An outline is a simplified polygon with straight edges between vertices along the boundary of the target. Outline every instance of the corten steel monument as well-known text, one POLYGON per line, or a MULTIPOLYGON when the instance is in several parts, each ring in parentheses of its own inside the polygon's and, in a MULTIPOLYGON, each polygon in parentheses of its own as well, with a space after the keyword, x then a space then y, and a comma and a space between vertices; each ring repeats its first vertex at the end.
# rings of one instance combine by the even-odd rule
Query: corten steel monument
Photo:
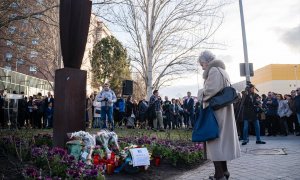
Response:
POLYGON ((86 81, 87 75, 86 71, 80 70, 81 65, 87 39, 90 20, 92 2, 89 0, 60 0, 60 34, 62 54, 63 58, 64 68, 60 69, 55 72, 55 90, 54 94, 55 96, 54 127, 53 131, 54 145, 57 146, 63 147, 67 139, 67 133, 81 130, 85 130, 85 121, 86 81))

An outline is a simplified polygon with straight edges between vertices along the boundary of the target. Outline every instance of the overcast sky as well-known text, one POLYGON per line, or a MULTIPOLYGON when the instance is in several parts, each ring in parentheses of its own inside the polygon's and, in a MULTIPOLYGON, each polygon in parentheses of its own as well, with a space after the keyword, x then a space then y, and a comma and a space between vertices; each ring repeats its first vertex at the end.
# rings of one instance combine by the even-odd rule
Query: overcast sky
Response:
MULTIPOLYGON (((243 0, 244 11, 247 41, 249 62, 252 62, 255 70, 269 64, 278 64, 300 64, 300 0, 243 0)), ((214 42, 225 44, 220 51, 220 49, 212 51, 217 57, 225 62, 227 70, 233 83, 243 80, 245 79, 239 76, 239 63, 244 62, 242 39, 238 0, 232 0, 232 3, 223 8, 222 10, 224 14, 224 22, 213 38, 214 42)), ((203 83, 202 76, 203 71, 199 68, 198 75, 196 74, 189 76, 189 78, 178 80, 172 86, 163 88, 159 91, 161 95, 168 95, 170 98, 175 97, 181 97, 185 95, 187 91, 191 91, 193 95, 197 95, 198 88, 201 88, 203 83)), ((113 34, 118 37, 117 33, 113 34)))
MULTIPOLYGON (((300 0, 243 0, 244 11, 247 41, 249 62, 252 62, 255 70, 269 64, 300 64, 300 0)), ((224 49, 220 50, 212 50, 212 52, 216 54, 217 57, 225 62, 227 70, 233 83, 246 79, 239 76, 239 63, 244 62, 242 39, 238 0, 237 0, 223 9, 224 15, 224 22, 221 27, 214 36, 214 41, 225 44, 224 49)), ((198 75, 191 76, 186 79, 179 80, 172 86, 161 89, 161 94, 173 97, 184 96, 188 90, 197 96, 199 86, 201 88, 203 83, 202 76, 203 71, 199 67, 198 75)))

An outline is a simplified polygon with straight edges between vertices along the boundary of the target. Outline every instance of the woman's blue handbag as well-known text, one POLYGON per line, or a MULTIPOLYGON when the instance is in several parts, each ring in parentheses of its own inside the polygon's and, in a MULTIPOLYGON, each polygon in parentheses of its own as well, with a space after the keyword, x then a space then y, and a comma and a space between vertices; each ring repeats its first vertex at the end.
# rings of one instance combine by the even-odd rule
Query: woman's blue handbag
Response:
POLYGON ((203 142, 213 140, 219 137, 219 128, 218 123, 215 116, 213 109, 209 106, 204 109, 203 110, 203 106, 201 106, 198 118, 197 118, 193 129, 192 136, 192 141, 195 142, 203 142))

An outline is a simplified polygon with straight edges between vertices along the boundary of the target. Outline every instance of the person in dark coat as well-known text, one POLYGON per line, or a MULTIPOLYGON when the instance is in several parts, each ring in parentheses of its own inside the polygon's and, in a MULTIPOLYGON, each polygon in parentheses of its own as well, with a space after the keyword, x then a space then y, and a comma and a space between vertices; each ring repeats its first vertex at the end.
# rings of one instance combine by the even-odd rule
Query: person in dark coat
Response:
POLYGON ((53 124, 53 116, 54 110, 52 104, 53 103, 49 103, 47 109, 45 110, 46 118, 46 128, 52 128, 53 124))
POLYGON ((255 91, 254 85, 250 84, 249 83, 248 88, 249 88, 245 94, 243 94, 245 99, 243 105, 244 106, 243 113, 244 122, 243 133, 243 140, 242 145, 246 145, 249 141, 248 135, 249 127, 249 122, 253 122, 254 124, 255 131, 256 137, 256 144, 265 144, 265 142, 263 141, 261 141, 260 134, 260 128, 258 118, 258 114, 261 107, 262 109, 262 104, 258 101, 259 97, 254 91, 255 91))
POLYGON ((128 96, 126 103, 126 108, 125 108, 126 110, 125 115, 127 119, 127 123, 126 124, 127 128, 134 128, 134 123, 136 114, 134 104, 132 100, 132 97, 130 96, 128 96))
POLYGON ((33 101, 34 117, 34 127, 37 128, 41 129, 42 127, 42 120, 44 113, 45 108, 44 107, 44 100, 42 98, 42 94, 40 93, 38 93, 37 97, 36 95, 33 101))
POLYGON ((140 120, 141 128, 145 128, 146 126, 146 114, 148 107, 148 102, 144 99, 142 100, 138 103, 138 106, 139 116, 140 120))
POLYGON ((169 107, 171 115, 172 129, 180 128, 179 127, 179 122, 178 124, 179 114, 179 108, 177 104, 176 105, 176 100, 174 99, 172 99, 172 103, 169 107))
MULTIPOLYGON (((297 88, 296 92, 297 90, 297 96, 295 98, 295 104, 296 112, 298 123, 299 125, 300 123, 300 88, 297 88)), ((300 133, 297 133, 299 134, 295 134, 298 136, 300 136, 300 133)))
POLYGON ((184 113, 184 122, 186 126, 186 127, 191 128, 193 127, 194 123, 194 100, 191 96, 191 92, 187 92, 187 97, 184 101, 183 105, 184 113))
POLYGON ((43 119, 45 119, 44 122, 44 128, 46 125, 46 121, 47 117, 46 112, 47 109, 49 104, 52 103, 52 107, 54 107, 54 99, 51 94, 51 92, 48 92, 47 96, 44 100, 44 114, 43 119))
MULTIPOLYGON (((242 100, 242 94, 246 94, 245 93, 245 91, 242 91, 242 92, 238 94, 238 99, 237 101, 233 103, 234 107, 235 120, 236 120, 237 131, 239 136, 239 140, 242 140, 243 138, 243 109, 244 108, 242 104, 244 100, 243 98, 242 100)), ((246 97, 245 95, 243 96, 246 97)))
POLYGON ((162 110, 163 108, 164 122, 164 129, 167 129, 167 126, 170 130, 171 128, 171 115, 170 108, 171 102, 169 101, 167 96, 165 96, 165 101, 163 103, 162 110))
POLYGON ((296 111, 295 100, 296 94, 297 96, 296 90, 292 90, 290 96, 291 96, 289 100, 288 101, 289 108, 291 109, 292 113, 290 117, 289 117, 287 121, 289 129, 289 132, 292 134, 296 133, 296 135, 300 135, 300 131, 299 124, 297 118, 296 111))
POLYGON ((33 106, 34 106, 33 102, 33 98, 34 97, 30 96, 28 101, 26 105, 27 117, 26 121, 27 127, 29 127, 33 128, 34 126, 34 111, 33 106))
POLYGON ((54 99, 51 94, 51 92, 48 92, 47 97, 45 99, 44 105, 45 109, 47 109, 49 104, 52 103, 52 107, 54 107, 54 99))
POLYGON ((3 129, 5 126, 4 115, 4 111, 3 106, 4 108, 4 102, 3 91, 0 91, 0 125, 3 129))
POLYGON ((266 115, 267 126, 268 130, 268 136, 276 136, 279 131, 279 117, 277 113, 278 109, 278 102, 274 94, 275 93, 270 92, 269 91, 268 96, 263 103, 264 108, 268 109, 267 110, 266 115))
POLYGON ((24 127, 26 115, 26 107, 27 103, 24 97, 24 93, 24 92, 19 93, 22 95, 23 95, 23 98, 18 100, 18 119, 17 117, 18 123, 18 128, 20 128, 24 127))

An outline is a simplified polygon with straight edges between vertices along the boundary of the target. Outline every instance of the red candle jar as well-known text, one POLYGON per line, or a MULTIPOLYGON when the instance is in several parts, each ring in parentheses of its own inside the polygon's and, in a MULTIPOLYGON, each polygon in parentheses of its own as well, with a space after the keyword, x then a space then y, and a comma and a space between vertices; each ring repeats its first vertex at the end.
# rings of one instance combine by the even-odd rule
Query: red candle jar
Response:
POLYGON ((98 165, 99 163, 99 155, 97 154, 95 154, 93 158, 94 165, 98 165))
POLYGON ((119 160, 117 158, 115 161, 115 167, 118 167, 119 165, 119 160))
POLYGON ((160 164, 160 157, 155 157, 154 161, 155 159, 155 166, 159 166, 160 164))
POLYGON ((113 174, 113 168, 112 164, 107 164, 107 174, 109 175, 113 174))
POLYGON ((115 153, 113 152, 111 152, 111 159, 114 160, 115 160, 115 153))

